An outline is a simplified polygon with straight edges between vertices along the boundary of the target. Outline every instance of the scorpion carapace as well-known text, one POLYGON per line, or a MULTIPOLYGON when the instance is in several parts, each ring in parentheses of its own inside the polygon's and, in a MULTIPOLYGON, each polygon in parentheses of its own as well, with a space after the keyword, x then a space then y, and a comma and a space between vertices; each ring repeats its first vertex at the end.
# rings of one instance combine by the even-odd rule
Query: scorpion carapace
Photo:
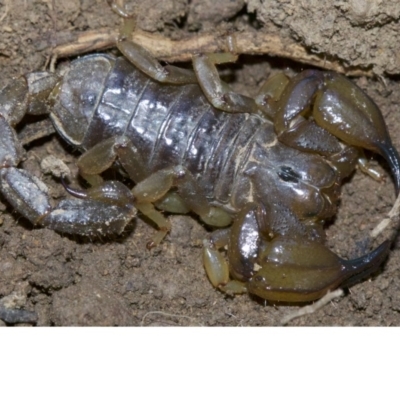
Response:
POLYGON ((193 71, 162 65, 136 44, 121 40, 118 45, 125 58, 96 54, 76 59, 61 73, 31 73, 15 80, 0 92, 0 190, 11 205, 33 223, 62 232, 84 235, 120 233, 138 210, 152 220, 160 228, 151 245, 159 243, 171 227, 161 210, 177 213, 194 212, 208 225, 218 228, 204 244, 204 263, 209 278, 214 286, 227 293, 249 292, 268 300, 293 302, 308 301, 321 297, 329 290, 354 284, 376 270, 389 252, 388 240, 366 256, 350 261, 340 259, 325 246, 324 222, 336 214, 342 180, 353 172, 357 164, 368 171, 362 148, 381 154, 390 166, 398 194, 400 186, 400 160, 388 134, 382 115, 372 100, 353 83, 336 73, 311 70, 302 72, 292 79, 280 73, 269 79, 254 100, 233 92, 219 80, 216 64, 234 60, 234 56, 227 53, 193 57, 193 71), (49 114, 59 134, 83 153, 78 162, 80 174, 89 183, 90 189, 73 189, 65 185, 72 196, 52 208, 45 184, 29 172, 18 168, 23 154, 15 128, 25 114, 49 114), (119 181, 104 181, 101 174, 112 166, 123 170, 136 185, 131 190, 119 181), (227 246, 226 256, 222 251, 227 246))

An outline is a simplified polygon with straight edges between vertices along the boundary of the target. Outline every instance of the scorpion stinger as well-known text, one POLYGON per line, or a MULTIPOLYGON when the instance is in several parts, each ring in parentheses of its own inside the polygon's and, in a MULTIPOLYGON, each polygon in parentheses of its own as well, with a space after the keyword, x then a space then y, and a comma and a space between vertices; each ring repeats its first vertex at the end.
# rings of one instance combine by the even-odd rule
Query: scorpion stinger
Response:
POLYGON ((383 145, 379 146, 379 153, 384 157, 388 164, 391 170, 392 175, 394 179, 395 187, 396 191, 396 195, 400 195, 400 157, 397 151, 390 142, 383 145))

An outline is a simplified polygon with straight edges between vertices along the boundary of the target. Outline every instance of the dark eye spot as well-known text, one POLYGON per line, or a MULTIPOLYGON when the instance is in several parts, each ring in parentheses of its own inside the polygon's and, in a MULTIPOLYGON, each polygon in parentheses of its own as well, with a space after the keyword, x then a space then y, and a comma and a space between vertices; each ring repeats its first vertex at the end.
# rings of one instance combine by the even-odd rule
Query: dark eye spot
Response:
POLYGON ((290 167, 286 166, 281 166, 277 173, 280 179, 281 179, 286 182, 289 182, 298 183, 298 182, 301 178, 301 176, 297 173, 290 167))

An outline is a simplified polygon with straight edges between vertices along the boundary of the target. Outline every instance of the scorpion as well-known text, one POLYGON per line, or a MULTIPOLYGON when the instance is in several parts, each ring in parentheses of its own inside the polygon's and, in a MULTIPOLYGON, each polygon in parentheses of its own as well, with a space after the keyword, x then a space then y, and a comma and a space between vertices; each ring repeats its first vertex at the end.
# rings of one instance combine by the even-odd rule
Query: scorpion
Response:
POLYGON ((193 70, 162 64, 137 44, 120 37, 118 47, 123 56, 96 53, 76 59, 60 72, 33 72, 15 79, 0 92, 0 191, 9 204, 32 223, 63 233, 82 235, 105 235, 120 234, 139 211, 159 227, 149 247, 159 244, 172 227, 164 213, 193 213, 214 230, 204 242, 203 254, 205 270, 212 285, 228 295, 248 293, 273 302, 307 302, 316 300, 335 288, 349 287, 374 273, 386 258, 391 243, 387 240, 363 257, 344 261, 326 246, 324 224, 336 214, 342 180, 350 176, 358 165, 366 172, 374 172, 365 162, 364 149, 377 153, 387 161, 392 173, 397 194, 400 187, 400 158, 390 139, 383 117, 375 103, 355 84, 338 73, 307 69, 290 79, 281 72, 267 80, 254 99, 234 92, 219 77, 216 65, 236 60, 236 56, 230 53, 195 55, 193 59, 193 70), (87 188, 74 188, 62 180, 69 197, 52 206, 46 185, 31 173, 18 167, 24 154, 15 128, 26 114, 48 115, 60 137, 82 153, 77 161, 80 176, 87 182, 87 188), (105 180, 103 173, 112 167, 117 168, 135 184, 131 189, 119 180, 105 180))

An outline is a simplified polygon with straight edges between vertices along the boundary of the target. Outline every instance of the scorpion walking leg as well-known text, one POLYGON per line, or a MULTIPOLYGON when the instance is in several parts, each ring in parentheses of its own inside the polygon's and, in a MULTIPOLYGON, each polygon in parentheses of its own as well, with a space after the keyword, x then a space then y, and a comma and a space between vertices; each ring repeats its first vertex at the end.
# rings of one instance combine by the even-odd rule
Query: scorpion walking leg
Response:
POLYGON ((136 200, 135 206, 147 216, 153 220, 164 232, 160 231, 160 235, 156 237, 155 244, 163 239, 169 228, 169 223, 154 207, 152 203, 164 197, 172 187, 176 187, 180 197, 188 208, 199 216, 203 221, 209 225, 221 227, 231 224, 231 218, 229 214, 223 210, 217 207, 210 206, 206 197, 194 178, 190 172, 185 168, 181 166, 177 166, 161 170, 154 173, 144 180, 138 183, 134 188, 132 192, 136 200))
MULTIPOLYGON (((117 41, 117 47, 121 52, 133 65, 153 79, 160 82, 174 84, 181 84, 196 83, 196 77, 193 71, 170 65, 166 65, 164 66, 157 60, 145 49, 139 45, 126 39, 135 28, 135 18, 120 14, 124 18, 120 35, 120 37, 117 41)), ((117 5, 113 10, 120 13, 120 9, 117 5)))
POLYGON ((118 48, 125 57, 135 66, 140 70, 155 80, 163 83, 178 84, 184 84, 195 83, 197 82, 196 77, 193 71, 181 68, 171 65, 161 65, 149 52, 139 45, 135 43, 120 39, 117 43, 118 48))
POLYGON ((283 73, 276 73, 267 80, 261 87, 258 92, 257 96, 255 97, 255 101, 261 110, 271 119, 275 116, 276 112, 276 103, 289 81, 289 78, 283 73))
MULTIPOLYGON (((247 291, 246 284, 236 280, 230 280, 229 266, 225 257, 220 251, 221 243, 214 243, 213 238, 209 241, 205 240, 203 243, 203 262, 208 277, 212 285, 225 293, 230 295, 246 293, 247 291)), ((226 245, 229 241, 229 238, 227 237, 226 245)), ((230 235, 227 231, 227 236, 230 235)))
MULTIPOLYGON (((118 158, 121 164, 134 182, 140 182, 146 177, 145 164, 140 154, 130 140, 124 137, 112 137, 101 142, 83 154, 77 162, 81 176, 85 178, 90 183, 94 185, 93 187, 94 191, 101 181, 100 174, 110 167, 118 158)), ((138 192, 139 196, 135 196, 135 206, 158 226, 160 230, 158 234, 154 237, 152 243, 148 245, 152 247, 160 243, 171 227, 169 221, 158 211, 154 207, 150 202, 163 196, 156 194, 151 197, 149 202, 143 200, 143 194, 138 192)), ((82 191, 75 193, 79 198, 82 191)), ((91 196, 90 192, 85 190, 85 194, 91 196)))
POLYGON ((227 230, 215 232, 212 236, 210 241, 204 241, 203 256, 205 269, 209 278, 213 286, 228 294, 239 294, 247 292, 246 281, 251 278, 254 271, 255 264, 259 248, 259 227, 257 221, 257 206, 253 203, 248 203, 240 212, 235 219, 231 228, 227 230), (228 254, 229 266, 225 257, 219 250, 228 244, 228 254), (229 280, 229 271, 234 279, 229 280))
POLYGON ((137 183, 143 180, 147 175, 145 167, 146 163, 142 158, 138 150, 127 137, 112 137, 101 142, 94 146, 83 154, 82 154, 77 163, 81 176, 88 180, 90 184, 91 178, 98 176, 109 168, 118 158, 121 164, 132 180, 137 183))
POLYGON ((146 50, 138 44, 125 40, 129 32, 134 29, 134 23, 131 19, 127 19, 123 26, 121 38, 117 41, 117 47, 128 60, 140 70, 155 80, 163 83, 180 84, 199 83, 206 97, 213 106, 224 111, 231 112, 245 112, 252 113, 257 111, 258 107, 254 100, 248 97, 232 92, 228 85, 224 84, 220 79, 218 72, 215 65, 218 64, 236 61, 237 56, 231 53, 209 54, 193 57, 193 62, 194 72, 189 70, 170 65, 163 66, 146 50))
POLYGON ((232 112, 253 113, 257 112, 258 107, 254 99, 248 97, 234 92, 230 89, 228 85, 221 81, 216 66, 218 64, 232 62, 236 61, 237 56, 231 53, 219 53, 215 54, 208 54, 196 56, 193 57, 193 67, 197 76, 198 82, 208 100, 214 107, 227 112, 232 112))
POLYGON ((155 209, 153 203, 164 200, 162 204, 173 203, 166 209, 178 212, 194 211, 206 223, 213 226, 228 226, 232 220, 228 213, 217 207, 210 206, 205 195, 190 172, 181 166, 167 168, 156 172, 149 176, 145 169, 146 164, 139 152, 130 140, 125 137, 106 139, 82 155, 78 162, 81 174, 85 177, 96 176, 104 171, 117 159, 133 181, 137 183, 132 191, 135 207, 155 223, 161 231, 153 240, 153 244, 159 244, 170 229, 170 223, 160 212, 155 209), (173 187, 177 188, 179 196, 167 194, 173 187))

